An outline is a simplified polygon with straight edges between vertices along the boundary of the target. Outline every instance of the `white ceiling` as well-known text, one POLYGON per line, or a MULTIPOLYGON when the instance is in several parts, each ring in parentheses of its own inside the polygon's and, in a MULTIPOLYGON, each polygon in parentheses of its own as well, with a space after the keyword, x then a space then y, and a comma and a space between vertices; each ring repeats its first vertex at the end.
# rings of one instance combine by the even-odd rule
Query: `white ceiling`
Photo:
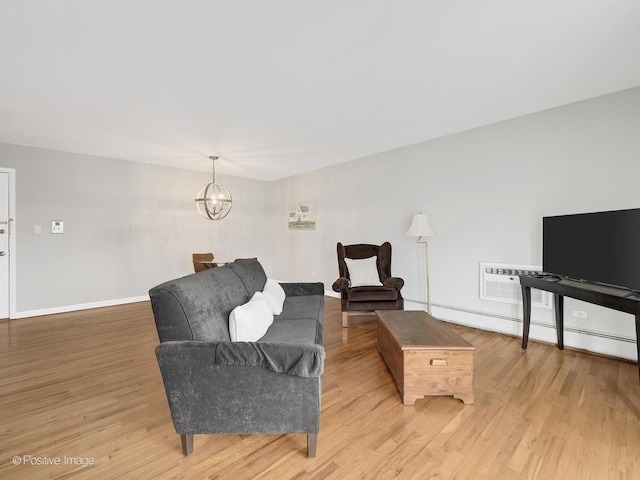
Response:
POLYGON ((277 179, 371 154, 640 85, 640 0, 385 0, 218 0, 0 0, 0 141, 122 159, 210 171, 209 155, 218 154, 217 173, 267 180, 277 179))

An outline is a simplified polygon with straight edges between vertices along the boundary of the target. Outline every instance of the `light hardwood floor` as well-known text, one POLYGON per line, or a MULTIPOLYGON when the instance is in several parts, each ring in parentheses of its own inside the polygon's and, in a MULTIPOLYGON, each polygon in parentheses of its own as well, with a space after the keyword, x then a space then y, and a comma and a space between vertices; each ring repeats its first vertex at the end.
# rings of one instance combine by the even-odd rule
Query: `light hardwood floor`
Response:
POLYGON ((481 479, 640 479, 640 388, 635 364, 531 342, 528 351, 522 352, 518 338, 457 326, 451 327, 475 346, 475 405, 466 405, 450 397, 429 397, 407 407, 402 404, 388 370, 376 349, 375 317, 354 317, 343 330, 338 299, 326 298, 325 345, 327 353, 317 458, 306 458, 306 435, 196 435, 194 455, 182 456, 179 436, 174 433, 154 353, 157 337, 149 304, 144 303, 0 323, 0 479, 66 478, 90 479, 215 478, 248 479, 328 478, 481 479), (12 464, 13 456, 24 460, 28 454, 39 462, 78 457, 94 459, 93 466, 12 464))

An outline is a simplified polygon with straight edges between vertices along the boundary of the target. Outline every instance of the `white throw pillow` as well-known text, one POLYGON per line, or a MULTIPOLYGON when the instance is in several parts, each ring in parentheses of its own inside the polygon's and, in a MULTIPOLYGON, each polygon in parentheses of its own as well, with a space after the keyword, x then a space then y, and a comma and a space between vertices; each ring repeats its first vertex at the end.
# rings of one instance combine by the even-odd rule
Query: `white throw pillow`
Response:
POLYGON ((265 335, 269 327, 273 322, 273 315, 269 304, 264 296, 261 292, 256 292, 249 302, 243 305, 238 306, 232 310, 229 319, 229 327, 230 337, 232 341, 241 341, 252 342, 256 341, 265 335))
POLYGON ((270 306, 271 310, 274 315, 280 315, 282 312, 284 303, 286 296, 285 292, 281 285, 276 281, 272 279, 267 279, 262 293, 263 293, 266 299, 270 306))
POLYGON ((366 286, 382 286, 382 283, 380 282, 377 268, 377 256, 373 256, 365 259, 354 259, 346 258, 344 259, 348 269, 351 287, 366 286))

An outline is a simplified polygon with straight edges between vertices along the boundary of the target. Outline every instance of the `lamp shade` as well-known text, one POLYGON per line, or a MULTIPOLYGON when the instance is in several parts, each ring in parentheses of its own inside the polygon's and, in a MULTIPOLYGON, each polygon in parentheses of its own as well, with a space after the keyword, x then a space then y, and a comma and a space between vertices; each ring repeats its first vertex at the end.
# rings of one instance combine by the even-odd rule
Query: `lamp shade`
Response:
POLYGON ((408 236, 420 237, 427 236, 434 236, 435 234, 430 226, 426 215, 422 213, 417 213, 419 214, 415 214, 411 225, 409 229, 406 234, 408 236))

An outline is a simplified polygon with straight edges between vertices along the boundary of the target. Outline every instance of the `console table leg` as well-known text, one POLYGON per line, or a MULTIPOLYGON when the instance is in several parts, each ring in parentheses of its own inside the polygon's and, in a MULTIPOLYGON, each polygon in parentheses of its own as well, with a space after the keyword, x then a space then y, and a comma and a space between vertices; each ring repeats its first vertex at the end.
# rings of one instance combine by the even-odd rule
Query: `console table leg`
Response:
POLYGON ((564 349, 563 335, 564 331, 564 297, 558 294, 554 294, 554 299, 556 322, 557 331, 558 347, 560 350, 564 349))
POLYGON ((523 330, 522 349, 527 349, 528 339, 530 327, 531 309, 531 291, 530 287, 521 286, 522 293, 523 309, 523 330))
POLYGON ((640 314, 636 315, 635 314, 636 330, 636 340, 637 354, 638 362, 639 378, 639 382, 640 380, 640 342, 639 344, 640 336, 640 314))

